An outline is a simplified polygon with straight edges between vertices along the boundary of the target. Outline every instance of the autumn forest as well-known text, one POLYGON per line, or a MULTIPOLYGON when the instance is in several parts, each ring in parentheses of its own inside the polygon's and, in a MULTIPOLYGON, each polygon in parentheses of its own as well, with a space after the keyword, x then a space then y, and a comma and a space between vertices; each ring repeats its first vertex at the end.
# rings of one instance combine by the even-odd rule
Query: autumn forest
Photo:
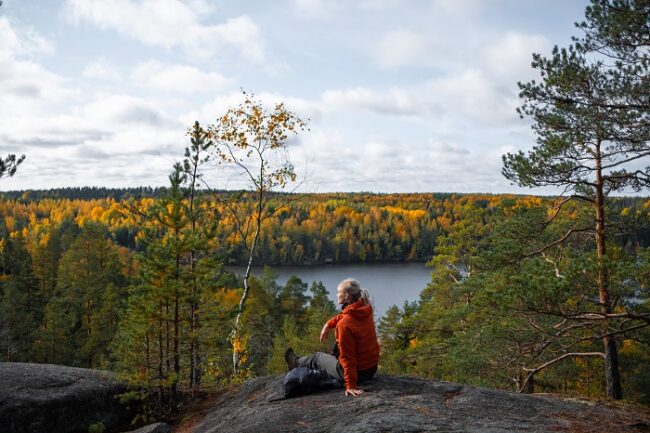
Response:
MULTIPOLYGON (((502 155, 502 174, 508 181, 532 194, 376 193, 306 193, 300 187, 304 180, 290 161, 290 139, 308 132, 308 121, 280 103, 270 106, 243 90, 240 102, 205 126, 197 122, 188 128, 185 150, 170 167, 165 188, 69 188, 0 192, 0 361, 26 361, 112 370, 134 386, 127 397, 145 401, 150 413, 171 413, 183 394, 222 388, 256 376, 286 372, 284 349, 289 346, 301 354, 323 349, 317 337, 324 322, 338 311, 321 281, 302 281, 294 275, 282 286, 271 268, 254 277, 251 266, 422 262, 431 268, 431 279, 415 301, 391 307, 382 317, 375 317, 381 349, 379 373, 413 376, 487 386, 524 393, 549 392, 650 403, 650 200, 647 196, 650 179, 650 125, 648 1, 592 0, 578 29, 583 33, 566 48, 556 47, 548 58, 534 53, 532 65, 541 79, 519 84, 520 116, 530 122, 536 139, 529 148, 502 155), (227 168, 248 187, 234 191, 210 184, 205 173, 227 168), (536 187, 556 193, 535 196, 536 187), (234 264, 245 270, 239 274, 229 271, 234 264)), ((0 178, 21 175, 22 155, 0 156, 0 178)))

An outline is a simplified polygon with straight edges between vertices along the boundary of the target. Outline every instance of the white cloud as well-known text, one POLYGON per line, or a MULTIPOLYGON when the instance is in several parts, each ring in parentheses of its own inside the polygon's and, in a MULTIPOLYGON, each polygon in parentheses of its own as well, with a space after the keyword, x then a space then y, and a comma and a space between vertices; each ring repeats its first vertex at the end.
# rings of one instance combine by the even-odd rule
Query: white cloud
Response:
POLYGON ((467 126, 502 126, 519 120, 515 112, 518 101, 514 90, 504 88, 480 70, 469 69, 458 75, 446 76, 440 79, 432 80, 425 85, 423 93, 440 107, 444 107, 444 115, 468 119, 467 126))
POLYGON ((431 153, 431 158, 439 160, 456 160, 460 158, 464 158, 470 154, 469 150, 463 147, 456 145, 452 145, 445 141, 441 141, 430 139, 427 146, 431 153))
POLYGON ((18 115, 44 111, 47 103, 58 102, 74 93, 71 89, 67 88, 64 78, 48 70, 35 61, 35 57, 54 54, 54 43, 42 37, 32 29, 22 27, 13 23, 5 17, 0 17, 0 116, 18 115))
POLYGON ((55 53, 55 49, 53 42, 41 36, 31 28, 15 28, 7 17, 0 16, 0 59, 19 57, 31 57, 42 54, 50 55, 55 53))
POLYGON ((290 6, 297 15, 308 18, 328 18, 334 16, 336 12, 340 9, 341 5, 339 0, 290 0, 290 6))
POLYGON ((222 89, 228 82, 227 78, 216 72, 205 72, 192 66, 184 65, 168 65, 154 60, 150 60, 137 66, 133 74, 133 78, 137 85, 143 85, 153 90, 169 93, 183 93, 187 94, 196 93, 212 93, 222 89))
POLYGON ((427 34, 415 32, 408 30, 393 30, 386 33, 381 37, 373 51, 374 61, 381 67, 387 69, 393 69, 403 67, 430 65, 433 60, 431 55, 435 50, 435 44, 432 42, 427 34))
POLYGON ((120 79, 121 75, 116 65, 112 62, 105 58, 100 58, 86 65, 82 73, 83 77, 87 78, 110 81, 116 81, 120 79))
POLYGON ((320 103, 325 111, 331 113, 338 111, 364 111, 387 116, 400 116, 424 120, 455 119, 466 125, 500 126, 518 120, 515 110, 518 102, 514 89, 514 83, 507 89, 480 70, 469 69, 461 73, 447 75, 408 87, 390 89, 382 91, 359 87, 350 89, 330 90, 323 92, 320 103))
POLYGON ((374 10, 378 10, 391 8, 396 7, 400 5, 400 0, 359 0, 359 6, 363 9, 374 10))
POLYGON ((228 43, 233 46, 242 53, 243 57, 255 63, 261 64, 266 62, 266 56, 264 52, 265 47, 261 37, 259 29, 252 19, 246 16, 229 19, 223 24, 213 27, 211 31, 204 34, 208 38, 202 42, 208 45, 213 43, 217 43, 220 39, 228 43))
POLYGON ((385 92, 378 92, 367 88, 359 87, 354 88, 337 90, 328 90, 324 92, 321 97, 321 104, 330 111, 343 110, 353 108, 388 115, 418 115, 418 106, 411 93, 403 89, 391 89, 385 92))
POLYGON ((138 41, 146 45, 168 49, 177 48, 183 49, 189 55, 199 57, 209 57, 222 53, 227 46, 248 60, 257 63, 267 63, 264 44, 258 27, 249 16, 242 16, 229 19, 224 23, 213 25, 202 24, 201 20, 210 8, 203 1, 185 2, 178 0, 143 0, 138 2, 133 0, 66 0, 66 16, 73 22, 78 24, 87 22, 100 28, 113 30, 125 37, 138 41))
POLYGON ((42 116, 12 116, 0 119, 0 140, 4 143, 18 147, 29 146, 33 148, 55 148, 63 146, 70 146, 88 140, 97 139, 110 134, 107 129, 101 127, 101 125, 92 124, 76 116, 66 115, 58 115, 42 116))
POLYGON ((401 150, 392 143, 382 142, 375 142, 367 142, 364 147, 364 159, 373 164, 388 160, 393 160, 401 155, 401 150))
POLYGON ((349 188, 348 184, 355 184, 363 177, 359 175, 362 154, 346 140, 344 132, 334 129, 320 130, 313 132, 306 132, 301 135, 300 146, 291 149, 291 160, 297 171, 306 178, 305 185, 300 189, 308 191, 318 190, 323 191, 339 191, 349 188))
MULTIPOLYGON (((343 136, 338 136, 337 141, 327 140, 328 134, 321 134, 317 141, 325 141, 331 149, 324 159, 315 159, 312 165, 313 173, 313 183, 325 191, 369 191, 400 192, 453 191, 464 192, 487 191, 507 191, 509 185, 500 177, 500 155, 493 151, 473 151, 458 145, 431 139, 427 141, 407 142, 400 139, 390 139, 369 141, 356 147, 343 136), (346 148, 348 152, 338 152, 346 148)), ((310 142, 313 137, 308 137, 305 141, 310 142)))
MULTIPOLYGON (((64 0, 64 16, 79 26, 73 29, 34 15, 40 33, 18 24, 17 18, 0 17, 0 145, 7 151, 29 155, 18 176, 1 183, 3 190, 20 181, 24 187, 103 183, 107 185, 164 184, 173 160, 180 158, 187 141, 185 131, 196 119, 206 124, 243 100, 236 87, 252 90, 268 106, 281 101, 303 118, 311 118, 310 128, 289 141, 289 153, 298 170, 307 171, 320 190, 427 191, 486 191, 489 185, 501 185, 500 156, 507 149, 524 148, 534 142, 534 136, 516 114, 516 81, 531 79, 530 52, 548 50, 548 38, 557 38, 557 24, 550 33, 534 23, 540 34, 527 34, 534 6, 500 2, 488 7, 481 0, 432 0, 405 4, 395 0, 288 0, 278 5, 219 2, 210 0, 64 0), (286 56, 288 67, 270 81, 267 72, 279 71, 268 49, 286 56), (64 45, 75 38, 85 38, 84 43, 64 45), (495 8, 488 14, 478 13, 485 7, 495 8)), ((235 178, 221 176, 213 166, 205 169, 215 186, 235 185, 235 178)), ((57 8, 45 1, 43 15, 57 8)), ((21 18, 35 9, 22 8, 21 18)))
POLYGON ((453 15, 467 17, 471 15, 476 15, 487 2, 480 0, 432 0, 432 6, 435 11, 440 11, 450 15, 453 15))
POLYGON ((130 152, 145 148, 149 145, 159 143, 154 137, 167 134, 171 131, 182 137, 185 128, 171 119, 152 104, 142 99, 126 95, 99 95, 96 99, 66 115, 37 114, 16 116, 12 115, 0 118, 0 141, 15 146, 23 146, 35 149, 70 147, 78 146, 83 147, 97 142, 109 143, 113 146, 124 147, 130 152), (136 140, 129 140, 135 134, 144 134, 136 140))
POLYGON ((70 115, 25 115, 0 118, 0 142, 8 145, 9 151, 27 154, 27 159, 21 167, 20 175, 5 181, 2 188, 34 188, 33 179, 39 179, 40 187, 75 186, 103 184, 115 186, 156 185, 164 184, 174 160, 180 158, 187 141, 184 128, 151 103, 139 98, 127 95, 98 95, 96 99, 72 111, 70 115))
POLYGON ((140 98, 127 95, 110 95, 101 97, 83 107, 81 111, 84 118, 91 122, 98 124, 110 124, 112 129, 131 129, 134 125, 149 126, 157 126, 168 125, 172 123, 165 115, 162 111, 152 104, 140 98))
POLYGON ((546 37, 539 35, 531 35, 510 31, 504 34, 484 48, 482 56, 486 68, 494 79, 503 82, 515 83, 518 81, 525 81, 535 77, 535 73, 531 67, 532 55, 533 52, 542 53, 550 52, 551 44, 546 37))

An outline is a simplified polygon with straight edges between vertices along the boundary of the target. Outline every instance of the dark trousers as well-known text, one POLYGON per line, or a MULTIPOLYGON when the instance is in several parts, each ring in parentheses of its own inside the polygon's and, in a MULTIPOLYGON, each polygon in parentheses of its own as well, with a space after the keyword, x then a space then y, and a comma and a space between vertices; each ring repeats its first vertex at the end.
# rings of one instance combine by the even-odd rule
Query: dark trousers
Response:
MULTIPOLYGON (((317 352, 308 356, 303 356, 298 359, 298 365, 302 367, 306 367, 320 370, 326 372, 331 376, 337 379, 342 383, 344 382, 344 372, 342 367, 337 358, 329 354, 322 352, 317 352)), ((361 370, 357 372, 358 382, 361 383, 372 379, 377 370, 377 366, 376 366, 366 370, 361 370)))

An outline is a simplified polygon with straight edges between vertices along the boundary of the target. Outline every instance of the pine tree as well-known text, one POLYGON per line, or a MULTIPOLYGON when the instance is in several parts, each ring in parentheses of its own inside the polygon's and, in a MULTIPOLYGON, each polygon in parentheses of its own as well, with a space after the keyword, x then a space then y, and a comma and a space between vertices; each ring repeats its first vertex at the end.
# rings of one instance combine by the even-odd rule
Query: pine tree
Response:
POLYGON ((25 160, 25 154, 18 157, 14 154, 10 154, 3 158, 0 156, 0 178, 5 177, 12 177, 16 172, 18 166, 25 160))
POLYGON ((299 330, 303 330, 305 325, 306 317, 306 308, 309 297, 306 293, 307 289, 307 284, 302 282, 297 276, 292 275, 281 289, 278 295, 280 310, 284 317, 291 317, 299 330))
MULTIPOLYGON (((78 236, 63 255, 60 261, 56 288, 45 309, 44 337, 49 344, 49 362, 93 368, 98 366, 104 362, 108 354, 107 342, 111 340, 115 329, 98 322, 96 316, 101 311, 103 300, 108 297, 120 297, 126 282, 122 274, 117 248, 107 237, 103 227, 94 223, 87 222, 78 236), (108 291, 116 292, 107 296, 108 291)), ((118 319, 114 316, 112 322, 118 319)))
POLYGON ((601 324, 602 341, 604 348, 607 395, 616 399, 622 398, 622 392, 617 344, 611 329, 613 318, 618 317, 617 297, 613 296, 607 261, 608 255, 607 247, 612 229, 606 210, 609 194, 630 188, 637 191, 650 186, 650 167, 636 169, 634 162, 650 155, 650 105, 648 101, 648 74, 650 66, 647 51, 647 23, 650 16, 650 6, 645 2, 619 0, 603 1, 594 0, 586 15, 587 22, 580 26, 587 30, 586 38, 566 49, 555 48, 550 59, 534 54, 533 67, 539 70, 543 81, 520 84, 520 96, 524 101, 519 111, 521 116, 531 116, 538 143, 529 153, 505 154, 503 174, 518 185, 531 187, 552 186, 561 188, 570 195, 558 204, 557 211, 569 200, 580 200, 592 205, 595 225, 573 227, 552 245, 557 245, 578 233, 591 232, 594 236, 598 270, 595 282, 595 293, 598 297, 599 310, 589 317, 601 324), (612 65, 593 57, 593 51, 619 59, 612 65), (633 27, 621 31, 621 22, 634 23, 633 27))
POLYGON ((33 345, 37 337, 37 329, 43 315, 43 296, 32 270, 32 262, 29 254, 25 247, 23 237, 11 237, 4 240, 2 254, 2 274, 0 278, 1 297, 0 308, 0 359, 7 361, 30 361, 33 355, 33 345))

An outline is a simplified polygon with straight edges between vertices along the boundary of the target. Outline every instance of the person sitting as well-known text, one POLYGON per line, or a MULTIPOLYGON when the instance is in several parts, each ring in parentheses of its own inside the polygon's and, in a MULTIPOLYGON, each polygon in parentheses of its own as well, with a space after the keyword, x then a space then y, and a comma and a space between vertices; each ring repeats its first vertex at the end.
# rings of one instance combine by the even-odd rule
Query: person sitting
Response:
POLYGON ((285 353, 285 359, 290 370, 297 367, 307 367, 324 371, 345 385, 345 395, 358 396, 364 392, 357 384, 371 379, 376 373, 379 361, 380 351, 375 328, 372 305, 370 303, 368 290, 361 288, 360 283, 353 279, 345 279, 337 286, 337 302, 342 305, 341 313, 329 320, 324 326, 320 335, 321 342, 325 341, 331 329, 335 329, 336 346, 338 350, 337 356, 322 352, 300 357, 295 354, 292 348, 288 348, 285 353))

